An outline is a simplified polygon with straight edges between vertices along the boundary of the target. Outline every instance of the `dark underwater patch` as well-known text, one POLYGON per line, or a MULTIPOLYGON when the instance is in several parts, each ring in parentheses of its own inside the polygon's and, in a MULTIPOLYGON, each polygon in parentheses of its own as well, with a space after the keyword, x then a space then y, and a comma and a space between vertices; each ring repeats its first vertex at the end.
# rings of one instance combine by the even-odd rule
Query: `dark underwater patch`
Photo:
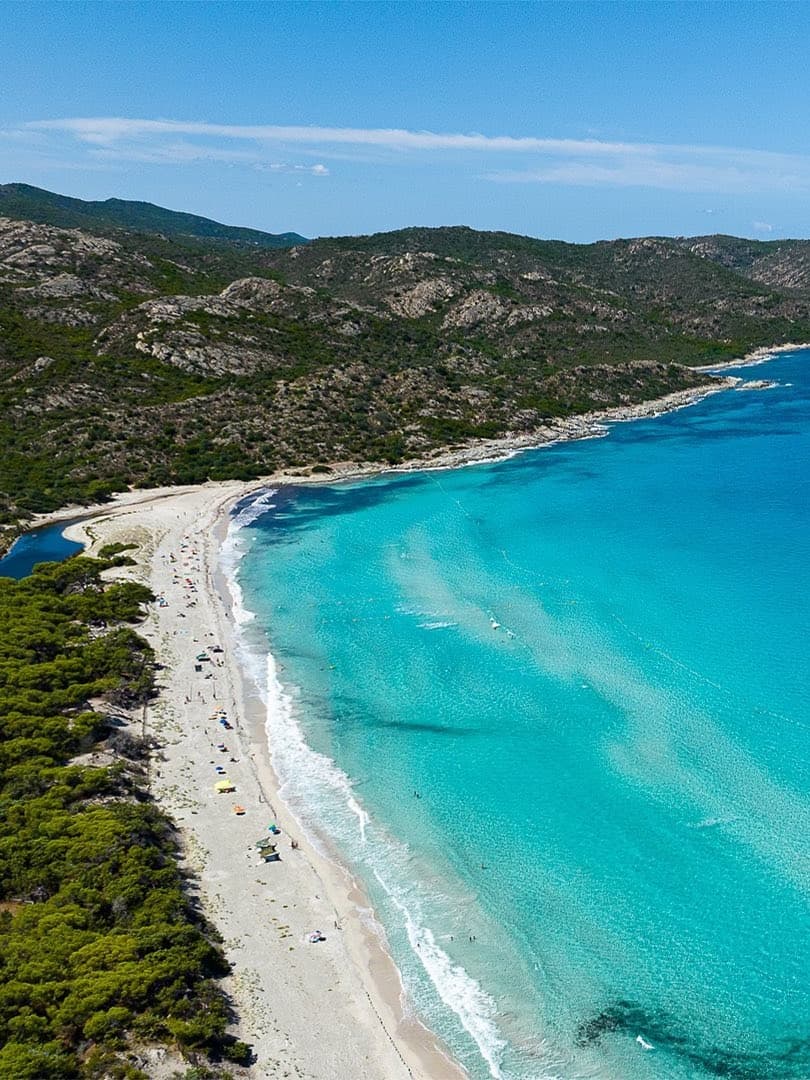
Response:
MULTIPOLYGON (((261 532, 267 542, 283 541, 321 523, 326 518, 343 516, 370 509, 396 498, 404 491, 425 484, 425 477, 415 473, 394 476, 389 479, 369 479, 360 484, 308 485, 281 485, 273 499, 273 506, 246 527, 261 532)), ((236 506, 234 513, 250 504, 253 495, 236 506)))
POLYGON ((809 1038, 786 1037, 776 1040, 769 1049, 744 1051, 720 1046, 703 1046, 695 1042, 685 1030, 679 1028, 674 1018, 621 999, 580 1024, 576 1033, 576 1044, 581 1047, 597 1044, 606 1036, 618 1033, 635 1038, 640 1035, 653 1046, 656 1052, 666 1052, 688 1061, 696 1067, 695 1080, 700 1076, 728 1078, 732 1080, 807 1080, 810 1075, 810 1042, 809 1038))

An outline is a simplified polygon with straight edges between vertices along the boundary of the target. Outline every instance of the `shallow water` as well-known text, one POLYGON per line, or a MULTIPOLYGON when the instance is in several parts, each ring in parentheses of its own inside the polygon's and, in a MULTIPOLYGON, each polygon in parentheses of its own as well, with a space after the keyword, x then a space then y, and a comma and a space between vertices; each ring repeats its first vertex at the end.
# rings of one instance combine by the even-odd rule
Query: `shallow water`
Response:
POLYGON ((266 498, 262 514, 242 508, 229 542, 246 608, 244 634, 261 678, 269 639, 268 730, 287 799, 325 844, 335 844, 365 882, 417 1007, 476 1078, 788 1078, 810 1077, 808 950, 810 791, 807 718, 810 557, 810 353, 787 354, 742 375, 777 379, 776 390, 717 395, 694 407, 653 420, 616 425, 605 439, 557 445, 495 464, 320 487, 286 488, 266 498))

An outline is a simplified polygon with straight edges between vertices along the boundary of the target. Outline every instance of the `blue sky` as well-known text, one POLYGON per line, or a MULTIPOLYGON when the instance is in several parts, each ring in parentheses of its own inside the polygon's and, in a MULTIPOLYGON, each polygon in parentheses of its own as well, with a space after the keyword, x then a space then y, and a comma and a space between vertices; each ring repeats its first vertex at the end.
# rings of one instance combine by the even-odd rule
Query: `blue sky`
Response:
POLYGON ((634 235, 722 232, 759 237, 810 236, 810 66, 810 5, 787 3, 632 4, 508 3, 17 3, 6 0, 0 37, 0 182, 19 180, 80 197, 143 199, 236 224, 314 235, 370 232, 410 225, 461 224, 578 241, 634 235))

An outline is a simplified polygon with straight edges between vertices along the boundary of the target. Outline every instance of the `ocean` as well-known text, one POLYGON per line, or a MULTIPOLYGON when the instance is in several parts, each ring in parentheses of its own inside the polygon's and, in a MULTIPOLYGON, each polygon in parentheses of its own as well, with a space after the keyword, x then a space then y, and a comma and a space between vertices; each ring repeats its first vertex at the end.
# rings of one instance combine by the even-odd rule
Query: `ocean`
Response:
POLYGON ((558 444, 491 464, 265 492, 237 507, 222 557, 237 594, 245 658, 264 690, 271 750, 287 801, 320 847, 341 857, 364 884, 415 1008, 475 1078, 653 1080, 722 1077, 769 1080, 810 1078, 810 744, 808 740, 810 571, 810 352, 797 351, 738 373, 779 383, 762 392, 725 392, 663 417, 613 425, 605 438, 558 444))

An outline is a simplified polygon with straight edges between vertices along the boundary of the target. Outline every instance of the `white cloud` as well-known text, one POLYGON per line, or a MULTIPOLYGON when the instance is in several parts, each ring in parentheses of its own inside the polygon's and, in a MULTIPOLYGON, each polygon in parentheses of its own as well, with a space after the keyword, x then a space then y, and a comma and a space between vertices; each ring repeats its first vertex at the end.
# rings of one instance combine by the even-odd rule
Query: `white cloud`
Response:
POLYGON ((161 142, 142 141, 123 145, 93 143, 88 151, 89 156, 96 160, 123 160, 148 164, 181 164, 208 161, 251 165, 257 162, 256 151, 197 144, 181 139, 161 142))
POLYGON ((810 191, 810 156, 742 148, 546 137, 432 132, 393 128, 368 128, 280 125, 245 125, 159 119, 93 117, 37 120, 22 126, 26 131, 84 148, 86 153, 97 158, 177 164, 208 161, 248 164, 271 171, 307 172, 316 177, 329 175, 326 165, 279 164, 278 152, 310 156, 361 163, 370 152, 395 163, 410 155, 429 161, 449 156, 459 166, 480 170, 483 155, 496 167, 484 173, 484 178, 495 182, 655 188, 676 191, 744 193, 774 191, 810 191))
POLYGON ((300 174, 307 174, 315 176, 329 176, 329 169, 321 164, 311 165, 292 164, 275 162, 273 163, 266 163, 262 162, 256 164, 256 168, 261 171, 267 171, 273 173, 300 174))
POLYGON ((533 137, 489 136, 481 134, 439 133, 401 129, 375 129, 282 125, 232 125, 170 120, 132 119, 103 117, 99 118, 73 118, 33 121, 25 126, 31 129, 66 132, 87 143, 108 145, 130 138, 181 135, 269 142, 382 147, 399 151, 412 150, 442 150, 569 153, 635 153, 639 148, 631 143, 608 143, 595 140, 554 139, 533 137))
MULTIPOLYGON (((268 159, 268 153, 255 146, 235 147, 231 145, 217 145, 210 142, 196 142, 189 139, 173 137, 169 139, 110 140, 106 141, 95 139, 81 140, 89 145, 85 153, 95 163, 113 164, 123 162, 162 165, 179 165, 203 162, 216 162, 232 165, 244 165, 275 173, 295 173, 323 177, 329 175, 329 169, 323 164, 300 164, 268 159)), ((43 151, 50 148, 40 141, 48 129, 31 129, 30 125, 24 129, 0 131, 2 136, 29 135, 35 138, 43 151)))
POLYGON ((766 222, 758 221, 752 222, 752 227, 757 231, 767 233, 772 233, 776 229, 774 225, 766 222))

